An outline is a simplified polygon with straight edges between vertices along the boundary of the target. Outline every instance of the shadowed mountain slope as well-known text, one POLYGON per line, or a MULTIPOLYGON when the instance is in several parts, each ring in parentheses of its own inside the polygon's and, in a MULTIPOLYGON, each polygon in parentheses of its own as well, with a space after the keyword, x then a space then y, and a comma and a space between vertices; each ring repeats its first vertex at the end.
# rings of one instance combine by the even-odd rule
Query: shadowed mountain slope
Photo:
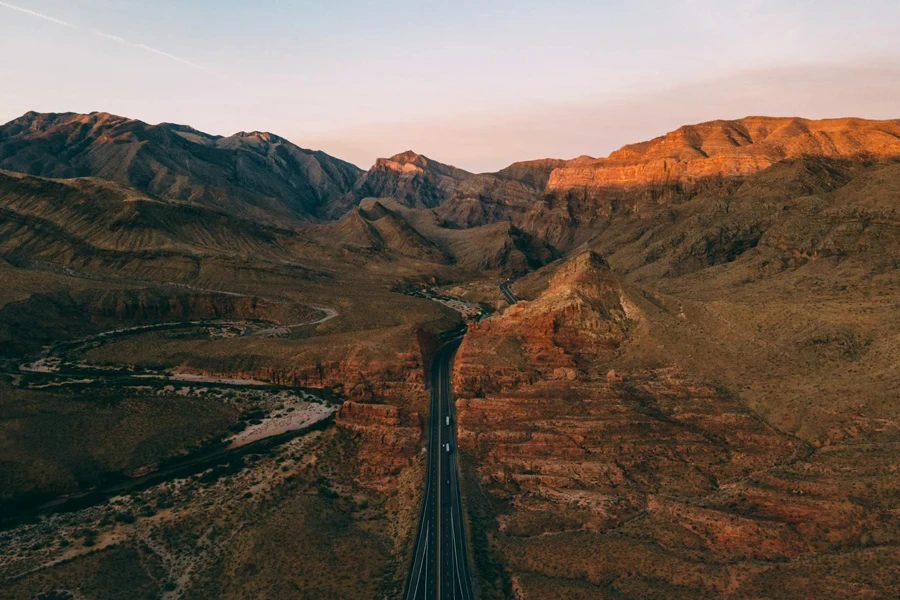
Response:
POLYGON ((452 195, 461 181, 470 178, 472 174, 452 166, 442 164, 410 150, 388 158, 379 158, 373 167, 360 178, 352 193, 345 198, 345 206, 350 206, 358 203, 360 199, 368 197, 392 197, 405 206, 416 208, 433 208, 452 195))
POLYGON ((129 474, 234 431, 298 414, 282 389, 258 402, 250 390, 219 389, 208 379, 241 379, 319 391, 345 400, 333 424, 227 467, 118 497, 115 501, 0 532, 0 575, 15 598, 36 598, 64 588, 92 598, 124 589, 134 598, 179 597, 400 597, 421 504, 428 368, 442 332, 462 330, 454 299, 496 309, 470 324, 453 362, 454 426, 475 574, 481 598, 648 599, 900 598, 900 477, 900 234, 900 173, 895 122, 752 119, 695 125, 607 157, 519 162, 495 174, 470 174, 409 152, 379 161, 364 175, 311 152, 323 176, 284 141, 264 133, 218 138, 179 125, 152 125, 97 115, 28 116, 2 128, 0 164, 57 178, 0 170, 0 448, 0 497, 23 507, 35 492, 53 495, 129 474), (48 345, 156 321, 168 328, 114 333, 54 354, 48 345), (317 190, 312 213, 289 202, 305 180, 317 190), (189 376, 157 386, 126 384, 136 374, 189 376), (512 274, 518 302, 509 306, 496 284, 512 274))
POLYGON ((325 243, 329 240, 355 252, 366 252, 372 257, 398 255, 435 263, 459 266, 469 272, 498 272, 506 274, 523 274, 558 258, 559 254, 555 249, 507 222, 499 222, 465 229, 446 227, 443 219, 433 210, 408 208, 392 198, 366 198, 336 223, 318 226, 313 237, 325 243))
POLYGON ((273 223, 314 219, 330 211, 330 205, 352 188, 361 172, 357 167, 319 152, 302 149, 280 137, 262 132, 240 133, 227 137, 209 135, 185 126, 169 124, 153 125, 104 113, 78 114, 40 114, 31 112, 0 127, 0 168, 53 178, 97 177, 128 186, 157 199, 214 208, 235 215, 273 223))

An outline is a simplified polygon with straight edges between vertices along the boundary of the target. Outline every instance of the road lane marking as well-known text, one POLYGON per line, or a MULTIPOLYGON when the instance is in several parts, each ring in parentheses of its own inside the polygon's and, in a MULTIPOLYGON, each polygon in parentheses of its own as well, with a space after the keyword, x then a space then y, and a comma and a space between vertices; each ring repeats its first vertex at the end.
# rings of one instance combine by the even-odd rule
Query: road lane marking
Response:
MULTIPOLYGON (((441 474, 442 453, 438 449, 437 458, 437 515, 436 538, 437 555, 436 574, 437 585, 436 588, 436 600, 440 600, 441 584, 441 565, 442 561, 441 534, 441 522, 442 518, 441 509, 441 504, 442 492, 440 484, 441 474)), ((441 399, 443 376, 444 372, 442 362, 438 367, 438 389, 436 390, 437 396, 437 422, 439 423, 441 418, 442 398, 441 399)), ((440 445, 441 428, 437 427, 438 445, 440 445)))
MULTIPOLYGON (((413 592, 412 598, 415 599, 417 596, 418 587, 422 577, 421 576, 426 563, 427 557, 427 551, 428 547, 427 544, 425 546, 424 555, 420 564, 419 572, 416 578, 416 584, 415 589, 413 592)), ((426 582, 426 599, 427 597, 427 580, 426 582)), ((426 525, 426 537, 427 535, 428 529, 426 525)))

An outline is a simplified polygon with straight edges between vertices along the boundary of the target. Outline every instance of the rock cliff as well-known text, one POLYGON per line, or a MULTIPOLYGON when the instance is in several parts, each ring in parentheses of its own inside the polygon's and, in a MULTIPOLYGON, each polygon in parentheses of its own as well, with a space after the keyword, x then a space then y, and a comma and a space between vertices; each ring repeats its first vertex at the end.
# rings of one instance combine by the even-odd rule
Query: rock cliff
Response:
POLYGON ((396 480, 396 476, 405 468, 410 466, 421 453, 422 446, 423 416, 416 412, 405 410, 392 405, 358 403, 349 401, 343 403, 335 423, 340 427, 358 435, 358 452, 357 457, 359 461, 358 478, 367 485, 377 488, 390 487, 396 480))
MULTIPOLYGON (((667 301, 619 279, 598 254, 586 251, 534 275, 544 283, 522 293, 525 300, 470 328, 455 361, 459 446, 468 480, 466 492, 477 546, 485 549, 476 561, 486 597, 676 597, 765 596, 774 576, 797 585, 809 572, 838 573, 821 586, 837 597, 853 589, 854 559, 872 538, 897 535, 897 521, 884 510, 882 483, 872 485, 864 503, 854 499, 867 475, 843 470, 849 455, 862 456, 854 449, 819 455, 811 445, 773 426, 714 378, 685 368, 689 350, 683 356, 676 342, 685 314, 669 311, 667 301)), ((892 453, 878 443, 872 447, 875 473, 892 453)), ((897 552, 885 549, 879 561, 897 552)))
POLYGON ((547 184, 547 192, 559 192, 573 189, 596 190, 607 187, 625 187, 656 186, 695 182, 704 179, 742 176, 758 172, 780 161, 809 155, 829 157, 849 157, 860 156, 883 157, 900 155, 900 120, 884 121, 869 121, 858 119, 813 120, 793 118, 748 117, 732 121, 717 121, 682 127, 673 132, 646 142, 626 146, 604 158, 592 160, 577 159, 553 170, 547 184))

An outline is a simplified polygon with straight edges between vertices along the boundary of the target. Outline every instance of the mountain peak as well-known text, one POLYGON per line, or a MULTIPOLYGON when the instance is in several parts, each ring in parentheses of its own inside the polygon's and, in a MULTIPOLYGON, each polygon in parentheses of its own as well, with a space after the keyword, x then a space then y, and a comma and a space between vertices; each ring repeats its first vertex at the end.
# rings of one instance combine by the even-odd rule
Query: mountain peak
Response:
POLYGON ((429 159, 423 155, 419 154, 412 150, 408 150, 390 157, 390 160, 402 164, 423 162, 427 163, 429 159))
POLYGON ((270 132, 253 130, 255 131, 248 132, 242 131, 235 134, 231 137, 238 138, 242 138, 262 141, 268 143, 280 142, 284 139, 270 132))
POLYGON ((432 165, 445 166, 411 150, 406 151, 396 154, 388 158, 380 158, 376 160, 374 167, 376 169, 390 170, 400 172, 422 172, 426 170, 432 165))
POLYGON ((404 173, 427 173, 435 176, 448 177, 459 180, 469 177, 471 173, 453 166, 441 163, 408 149, 389 158, 381 158, 377 159, 373 169, 378 170, 386 170, 404 173))

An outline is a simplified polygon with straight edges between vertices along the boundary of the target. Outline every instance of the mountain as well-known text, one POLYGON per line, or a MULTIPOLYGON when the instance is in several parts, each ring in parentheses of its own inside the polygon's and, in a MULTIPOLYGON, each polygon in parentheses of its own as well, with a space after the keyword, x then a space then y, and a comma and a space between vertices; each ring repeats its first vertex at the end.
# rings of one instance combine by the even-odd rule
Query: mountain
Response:
POLYGON ((706 178, 731 177, 752 174, 783 160, 809 155, 831 157, 869 156, 874 158, 900 155, 900 120, 874 121, 859 119, 839 119, 813 120, 794 118, 749 117, 730 121, 719 120, 684 127, 649 141, 626 146, 602 159, 579 158, 553 170, 545 187, 549 193, 576 189, 595 190, 606 188, 673 184, 680 182, 692 182, 706 178))
POLYGON ((156 199, 216 209, 233 215, 269 223, 287 223, 320 218, 331 210, 330 206, 352 189, 361 172, 357 167, 321 152, 302 149, 280 137, 264 132, 239 133, 228 137, 210 135, 185 126, 169 124, 154 125, 105 113, 77 114, 40 114, 31 112, 0 127, 0 168, 52 178, 96 177, 127 186, 156 199))
POLYGON ((49 179, 0 170, 0 258, 24 266, 40 266, 106 277, 128 277, 183 282, 231 265, 260 273, 274 268, 292 271, 292 276, 302 279, 323 276, 320 271, 300 266, 310 255, 321 256, 321 249, 308 249, 308 244, 300 239, 296 230, 240 218, 210 207, 160 201, 115 183, 95 178, 49 179))
POLYGON ((508 275, 522 275, 554 260, 560 256, 553 247, 505 222, 500 222, 464 229, 448 227, 434 210, 409 208, 393 198, 367 198, 336 222, 318 226, 314 238, 326 245, 329 240, 357 253, 364 252, 369 256, 386 258, 398 255, 443 265, 455 265, 471 273, 498 272, 508 275))
POLYGON ((900 556, 895 544, 873 547, 873 539, 898 539, 900 524, 890 511, 898 483, 885 467, 900 460, 900 412, 894 398, 899 383, 900 213, 897 208, 900 162, 809 156, 780 162, 749 177, 733 190, 704 192, 653 211, 614 215, 579 249, 513 283, 520 302, 470 327, 454 360, 458 448, 467 465, 474 537, 490 554, 478 561, 484 598, 540 598, 806 598, 812 585, 818 598, 851 598, 866 588, 874 599, 895 596, 900 584, 890 567, 900 556))
POLYGON ((658 138, 626 146, 604 158, 581 156, 572 160, 546 159, 518 162, 495 173, 471 174, 412 152, 402 153, 388 159, 379 159, 344 199, 340 212, 344 212, 366 197, 393 198, 407 207, 433 209, 446 226, 465 229, 503 222, 511 223, 519 230, 560 251, 571 250, 593 238, 616 215, 648 214, 703 194, 723 198, 736 190, 746 179, 784 161, 815 157, 864 163, 900 156, 900 120, 876 121, 860 119, 809 120, 797 118, 751 117, 729 121, 721 120, 685 126, 658 138))
POLYGON ((383 198, 392 197, 402 204, 412 208, 432 208, 439 205, 456 190, 460 182, 472 176, 472 174, 452 166, 443 164, 411 151, 407 151, 391 157, 378 159, 373 167, 360 178, 346 202, 352 205, 367 197, 383 198))
POLYGON ((452 363, 453 429, 474 578, 483 599, 900 598, 900 477, 900 206, 900 155, 896 121, 753 118, 692 125, 601 157, 518 162, 496 173, 471 174, 411 152, 380 160, 367 172, 323 179, 297 174, 285 157, 304 152, 267 133, 218 138, 178 125, 149 126, 96 114, 58 128, 34 115, 4 129, 0 170, 0 518, 0 575, 15 598, 103 596, 124 588, 134 598, 401 597, 421 511, 431 360, 448 332, 464 331, 453 298, 489 310, 466 329, 452 363), (178 482, 117 487, 183 456, 216 448, 235 431, 263 431, 301 416, 300 390, 342 400, 339 412, 318 431, 277 438, 192 474, 176 469, 178 482), (88 492, 90 505, 17 526, 14 515, 75 490, 88 492), (306 176, 328 201, 292 213, 263 183, 285 190, 306 176), (197 197, 181 196, 166 180, 175 168, 196 187, 197 197), (496 284, 507 278, 519 302, 509 305, 496 284), (432 286, 446 305, 406 292, 432 286), (237 186, 236 172, 253 174, 260 186, 237 186), (160 179, 134 177, 155 164, 160 179), (269 385, 236 386, 235 378, 269 385))
POLYGON ((878 121, 855 119, 812 120, 788 118, 750 117, 734 121, 717 121, 687 126, 652 140, 624 147, 605 158, 579 157, 569 161, 546 160, 517 163, 497 173, 474 176, 461 182, 454 193, 436 209, 448 221, 461 228, 505 220, 562 251, 573 250, 608 228, 611 218, 638 218, 666 210, 701 195, 722 200, 758 174, 786 161, 831 160, 833 164, 849 161, 859 165, 888 161, 900 155, 900 120, 878 121))

